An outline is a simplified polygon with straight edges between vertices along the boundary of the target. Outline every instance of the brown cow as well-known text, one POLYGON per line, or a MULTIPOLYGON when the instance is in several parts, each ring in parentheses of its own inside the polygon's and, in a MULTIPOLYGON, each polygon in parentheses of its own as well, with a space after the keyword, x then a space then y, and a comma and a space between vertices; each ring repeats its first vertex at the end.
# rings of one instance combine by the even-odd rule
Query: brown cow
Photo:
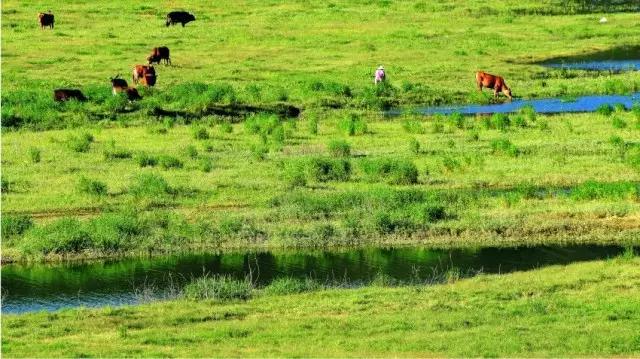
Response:
POLYGON ((112 91, 113 95, 115 95, 121 92, 123 92, 129 87, 127 81, 121 78, 118 78, 121 76, 119 75, 114 76, 116 77, 110 78, 112 85, 112 91))
POLYGON ((42 29, 43 29, 48 26, 51 29, 55 28, 54 27, 54 16, 51 12, 50 9, 48 13, 39 13, 38 16, 39 21, 41 28, 42 29))
POLYGON ((479 90, 482 91, 483 87, 489 88, 494 90, 494 97, 497 98, 499 93, 501 92, 511 100, 512 98, 512 94, 510 88, 506 84, 503 77, 492 75, 481 71, 476 72, 476 82, 479 90))
POLYGON ((54 89, 54 101, 59 102, 63 102, 71 100, 77 100, 82 102, 87 100, 87 99, 80 90, 76 89, 54 89))
POLYGON ((140 83, 145 86, 154 86, 156 82, 156 75, 155 70, 153 66, 140 65, 136 65, 133 70, 132 78, 134 84, 140 83))
POLYGON ((157 47, 153 48, 152 52, 147 58, 149 65, 151 65, 154 63, 160 64, 161 60, 165 60, 164 61, 165 64, 170 65, 171 63, 170 55, 170 51, 168 47, 162 46, 164 47, 157 47))

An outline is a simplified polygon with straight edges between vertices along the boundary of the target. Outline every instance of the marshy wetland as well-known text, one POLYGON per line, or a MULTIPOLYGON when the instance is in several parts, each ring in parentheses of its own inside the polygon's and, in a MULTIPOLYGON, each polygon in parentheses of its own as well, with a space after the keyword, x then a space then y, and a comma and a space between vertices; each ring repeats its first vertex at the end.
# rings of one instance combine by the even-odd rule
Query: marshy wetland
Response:
POLYGON ((640 354, 639 260, 640 226, 640 85, 637 4, 631 1, 493 1, 392 2, 347 0, 330 2, 184 2, 174 5, 195 14, 196 20, 183 26, 164 26, 167 4, 93 1, 66 4, 2 2, 2 353, 8 357, 43 356, 378 356, 631 356, 640 354), (156 65, 156 87, 138 87, 140 101, 113 95, 109 79, 120 73, 128 80, 132 69, 157 46, 170 47, 172 65, 156 65), (474 73, 480 70, 503 76, 515 96, 512 102, 476 88, 474 73), (54 102, 56 88, 80 89, 88 101, 54 102), (54 29, 38 27, 36 14, 50 8, 57 17, 54 29), (373 71, 383 64, 387 80, 374 86, 373 71))

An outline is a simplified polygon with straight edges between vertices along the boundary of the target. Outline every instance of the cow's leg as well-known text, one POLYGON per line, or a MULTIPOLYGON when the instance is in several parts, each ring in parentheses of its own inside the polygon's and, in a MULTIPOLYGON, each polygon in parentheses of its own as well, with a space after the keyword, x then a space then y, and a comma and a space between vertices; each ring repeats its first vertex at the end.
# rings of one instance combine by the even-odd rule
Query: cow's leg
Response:
POLYGON ((495 86, 494 91, 494 97, 497 98, 498 98, 499 91, 499 87, 497 86, 495 86))

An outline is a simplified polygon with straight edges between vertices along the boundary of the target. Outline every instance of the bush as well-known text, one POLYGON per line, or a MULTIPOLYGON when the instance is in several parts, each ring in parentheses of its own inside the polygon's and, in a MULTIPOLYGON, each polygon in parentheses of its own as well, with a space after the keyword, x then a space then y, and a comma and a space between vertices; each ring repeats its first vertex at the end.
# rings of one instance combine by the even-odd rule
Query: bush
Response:
POLYGON ((529 122, 533 123, 536 122, 537 116, 536 112, 533 106, 531 105, 526 105, 519 110, 519 114, 524 117, 525 123, 529 122))
POLYGON ((29 150, 29 157, 32 163, 39 163, 41 160, 41 150, 35 147, 30 147, 29 150))
POLYGON ((305 279, 301 279, 289 277, 284 277, 282 278, 278 278, 272 281, 269 285, 264 288, 264 292, 269 295, 283 295, 300 293, 305 292, 314 291, 322 288, 322 286, 317 282, 309 278, 305 279))
POLYGON ((408 119, 403 122, 403 128, 407 133, 418 134, 424 134, 425 130, 421 121, 417 120, 410 120, 408 119))
POLYGON ((134 178, 128 192, 137 198, 151 198, 162 197, 173 194, 173 190, 162 176, 149 173, 141 173, 134 178))
POLYGON ((527 122, 524 116, 520 115, 518 115, 514 117, 513 123, 516 127, 525 128, 528 126, 527 122))
POLYGON ((249 280, 237 280, 227 276, 214 276, 212 277, 206 276, 197 279, 186 285, 183 289, 182 296, 188 299, 195 300, 214 300, 218 301, 247 300, 251 298, 253 290, 253 286, 249 280))
POLYGON ((617 116, 614 116, 612 120, 612 125, 613 127, 618 129, 622 129, 627 127, 627 123, 621 118, 617 116))
POLYGON ((230 134, 233 133, 233 127, 231 124, 231 123, 225 121, 220 125, 220 129, 222 133, 226 134, 230 134))
POLYGON ((304 166, 301 162, 289 162, 285 164, 282 177, 286 184, 288 188, 304 187, 307 183, 304 166))
POLYGON ((349 143, 343 140, 333 140, 331 141, 330 141, 327 147, 328 147, 330 154, 334 157, 349 157, 351 152, 351 149, 349 143))
POLYGON ((33 227, 33 222, 30 216, 22 215, 15 215, 3 214, 1 217, 1 232, 2 238, 21 235, 33 227))
POLYGON ((596 112, 602 115, 606 116, 610 116, 613 112, 614 110, 612 106, 608 104, 604 104, 597 108, 596 112))
POLYGON ((318 133, 318 129, 319 125, 317 117, 314 116, 310 118, 308 124, 308 130, 311 135, 317 135, 318 133))
POLYGON ((308 176, 312 179, 319 182, 336 181, 348 181, 351 174, 351 165, 350 160, 342 159, 318 158, 314 158, 309 161, 307 168, 308 176))
POLYGON ((195 146, 191 145, 190 145, 186 147, 185 152, 190 158, 195 159, 198 157, 198 152, 195 146))
POLYGON ((432 223, 437 222, 441 220, 446 219, 447 216, 445 207, 440 205, 432 204, 424 204, 420 210, 420 218, 423 223, 432 223))
POLYGON ((264 144, 255 144, 251 146, 251 153, 254 158, 255 159, 259 161, 265 160, 267 155, 269 151, 268 147, 264 144))
POLYGON ((67 141, 67 147, 72 150, 76 152, 87 152, 90 148, 91 143, 94 141, 94 137, 90 133, 85 133, 79 136, 70 136, 67 141))
POLYGON ((106 184, 96 180, 92 180, 87 178, 83 176, 79 180, 77 187, 80 193, 92 195, 97 196, 101 196, 107 194, 107 188, 106 184))
POLYGON ((465 119, 463 115, 457 112, 455 112, 448 116, 449 122, 452 126, 457 128, 460 129, 464 129, 465 125, 465 119))
POLYGON ((638 184, 631 182, 623 182, 607 183, 590 180, 575 187, 571 192, 571 198, 579 200, 611 199, 630 199, 637 200, 640 195, 640 188, 638 184))
POLYGON ((510 125, 511 125, 509 117, 505 114, 500 113, 496 113, 491 116, 491 122, 492 128, 494 128, 501 131, 505 131, 509 129, 510 125))
POLYGON ((113 252, 123 250, 129 247, 132 247, 136 236, 140 235, 143 230, 134 213, 106 213, 90 221, 87 229, 92 239, 92 247, 108 252, 113 252))
POLYGON ((114 147, 116 146, 111 146, 113 147, 108 148, 103 151, 103 153, 105 160, 123 159, 127 159, 132 157, 132 155, 131 151, 123 149, 118 149, 114 147))
POLYGON ((70 218, 63 218, 52 223, 41 227, 36 227, 28 231, 25 237, 21 242, 20 247, 26 253, 39 253, 45 255, 49 253, 77 253, 92 246, 92 242, 89 233, 85 230, 80 221, 70 218))
POLYGON ((348 115, 342 119, 338 123, 338 127, 340 131, 349 136, 361 135, 367 133, 367 125, 365 121, 358 115, 353 113, 348 115))
POLYGON ((517 157, 520 153, 519 149, 512 143, 507 139, 496 139, 491 142, 491 147, 494 154, 505 154, 513 157, 517 157))
POLYGON ((419 154, 420 152, 420 146, 421 148, 420 142, 415 138, 413 138, 409 140, 409 151, 414 154, 419 154))
POLYGON ((209 131, 208 133, 207 129, 200 127, 196 127, 198 128, 194 128, 192 132, 193 134, 193 138, 197 140, 206 140, 210 138, 209 131))
POLYGON ((202 158, 199 160, 198 167, 201 171, 206 173, 211 172, 211 171, 213 168, 212 160, 209 158, 202 158))
POLYGON ((149 155, 148 153, 144 152, 139 152, 136 157, 136 161, 140 167, 153 167, 157 165, 158 161, 157 157, 149 155))
POLYGON ((405 185, 418 183, 418 172, 417 168, 413 162, 408 160, 398 159, 383 158, 381 159, 377 159, 365 161, 363 163, 362 169, 370 181, 378 181, 382 180, 391 184, 405 185))
POLYGON ((183 163, 178 158, 168 155, 160 155, 162 156, 158 157, 158 162, 160 166, 164 169, 178 168, 182 168, 183 167, 183 163))

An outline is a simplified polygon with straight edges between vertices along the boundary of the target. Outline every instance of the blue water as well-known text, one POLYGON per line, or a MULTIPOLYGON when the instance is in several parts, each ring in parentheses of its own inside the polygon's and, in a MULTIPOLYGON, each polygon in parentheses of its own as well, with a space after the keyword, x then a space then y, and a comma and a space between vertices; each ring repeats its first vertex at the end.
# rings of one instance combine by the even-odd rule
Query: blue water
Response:
POLYGON ((638 60, 609 60, 589 61, 558 63, 549 63, 543 65, 553 68, 578 69, 582 70, 605 71, 617 71, 640 70, 640 59, 638 60))
POLYGON ((517 112, 526 106, 532 106, 537 113, 557 113, 580 112, 593 112, 603 105, 607 105, 623 104, 625 108, 630 109, 634 103, 640 103, 640 93, 635 93, 630 95, 595 95, 578 97, 571 100, 566 100, 555 98, 524 100, 517 99, 498 104, 480 105, 463 105, 417 108, 418 109, 404 111, 399 109, 387 111, 385 114, 390 116, 399 115, 403 113, 414 113, 427 115, 459 113, 465 115, 502 113, 512 113, 517 112))

